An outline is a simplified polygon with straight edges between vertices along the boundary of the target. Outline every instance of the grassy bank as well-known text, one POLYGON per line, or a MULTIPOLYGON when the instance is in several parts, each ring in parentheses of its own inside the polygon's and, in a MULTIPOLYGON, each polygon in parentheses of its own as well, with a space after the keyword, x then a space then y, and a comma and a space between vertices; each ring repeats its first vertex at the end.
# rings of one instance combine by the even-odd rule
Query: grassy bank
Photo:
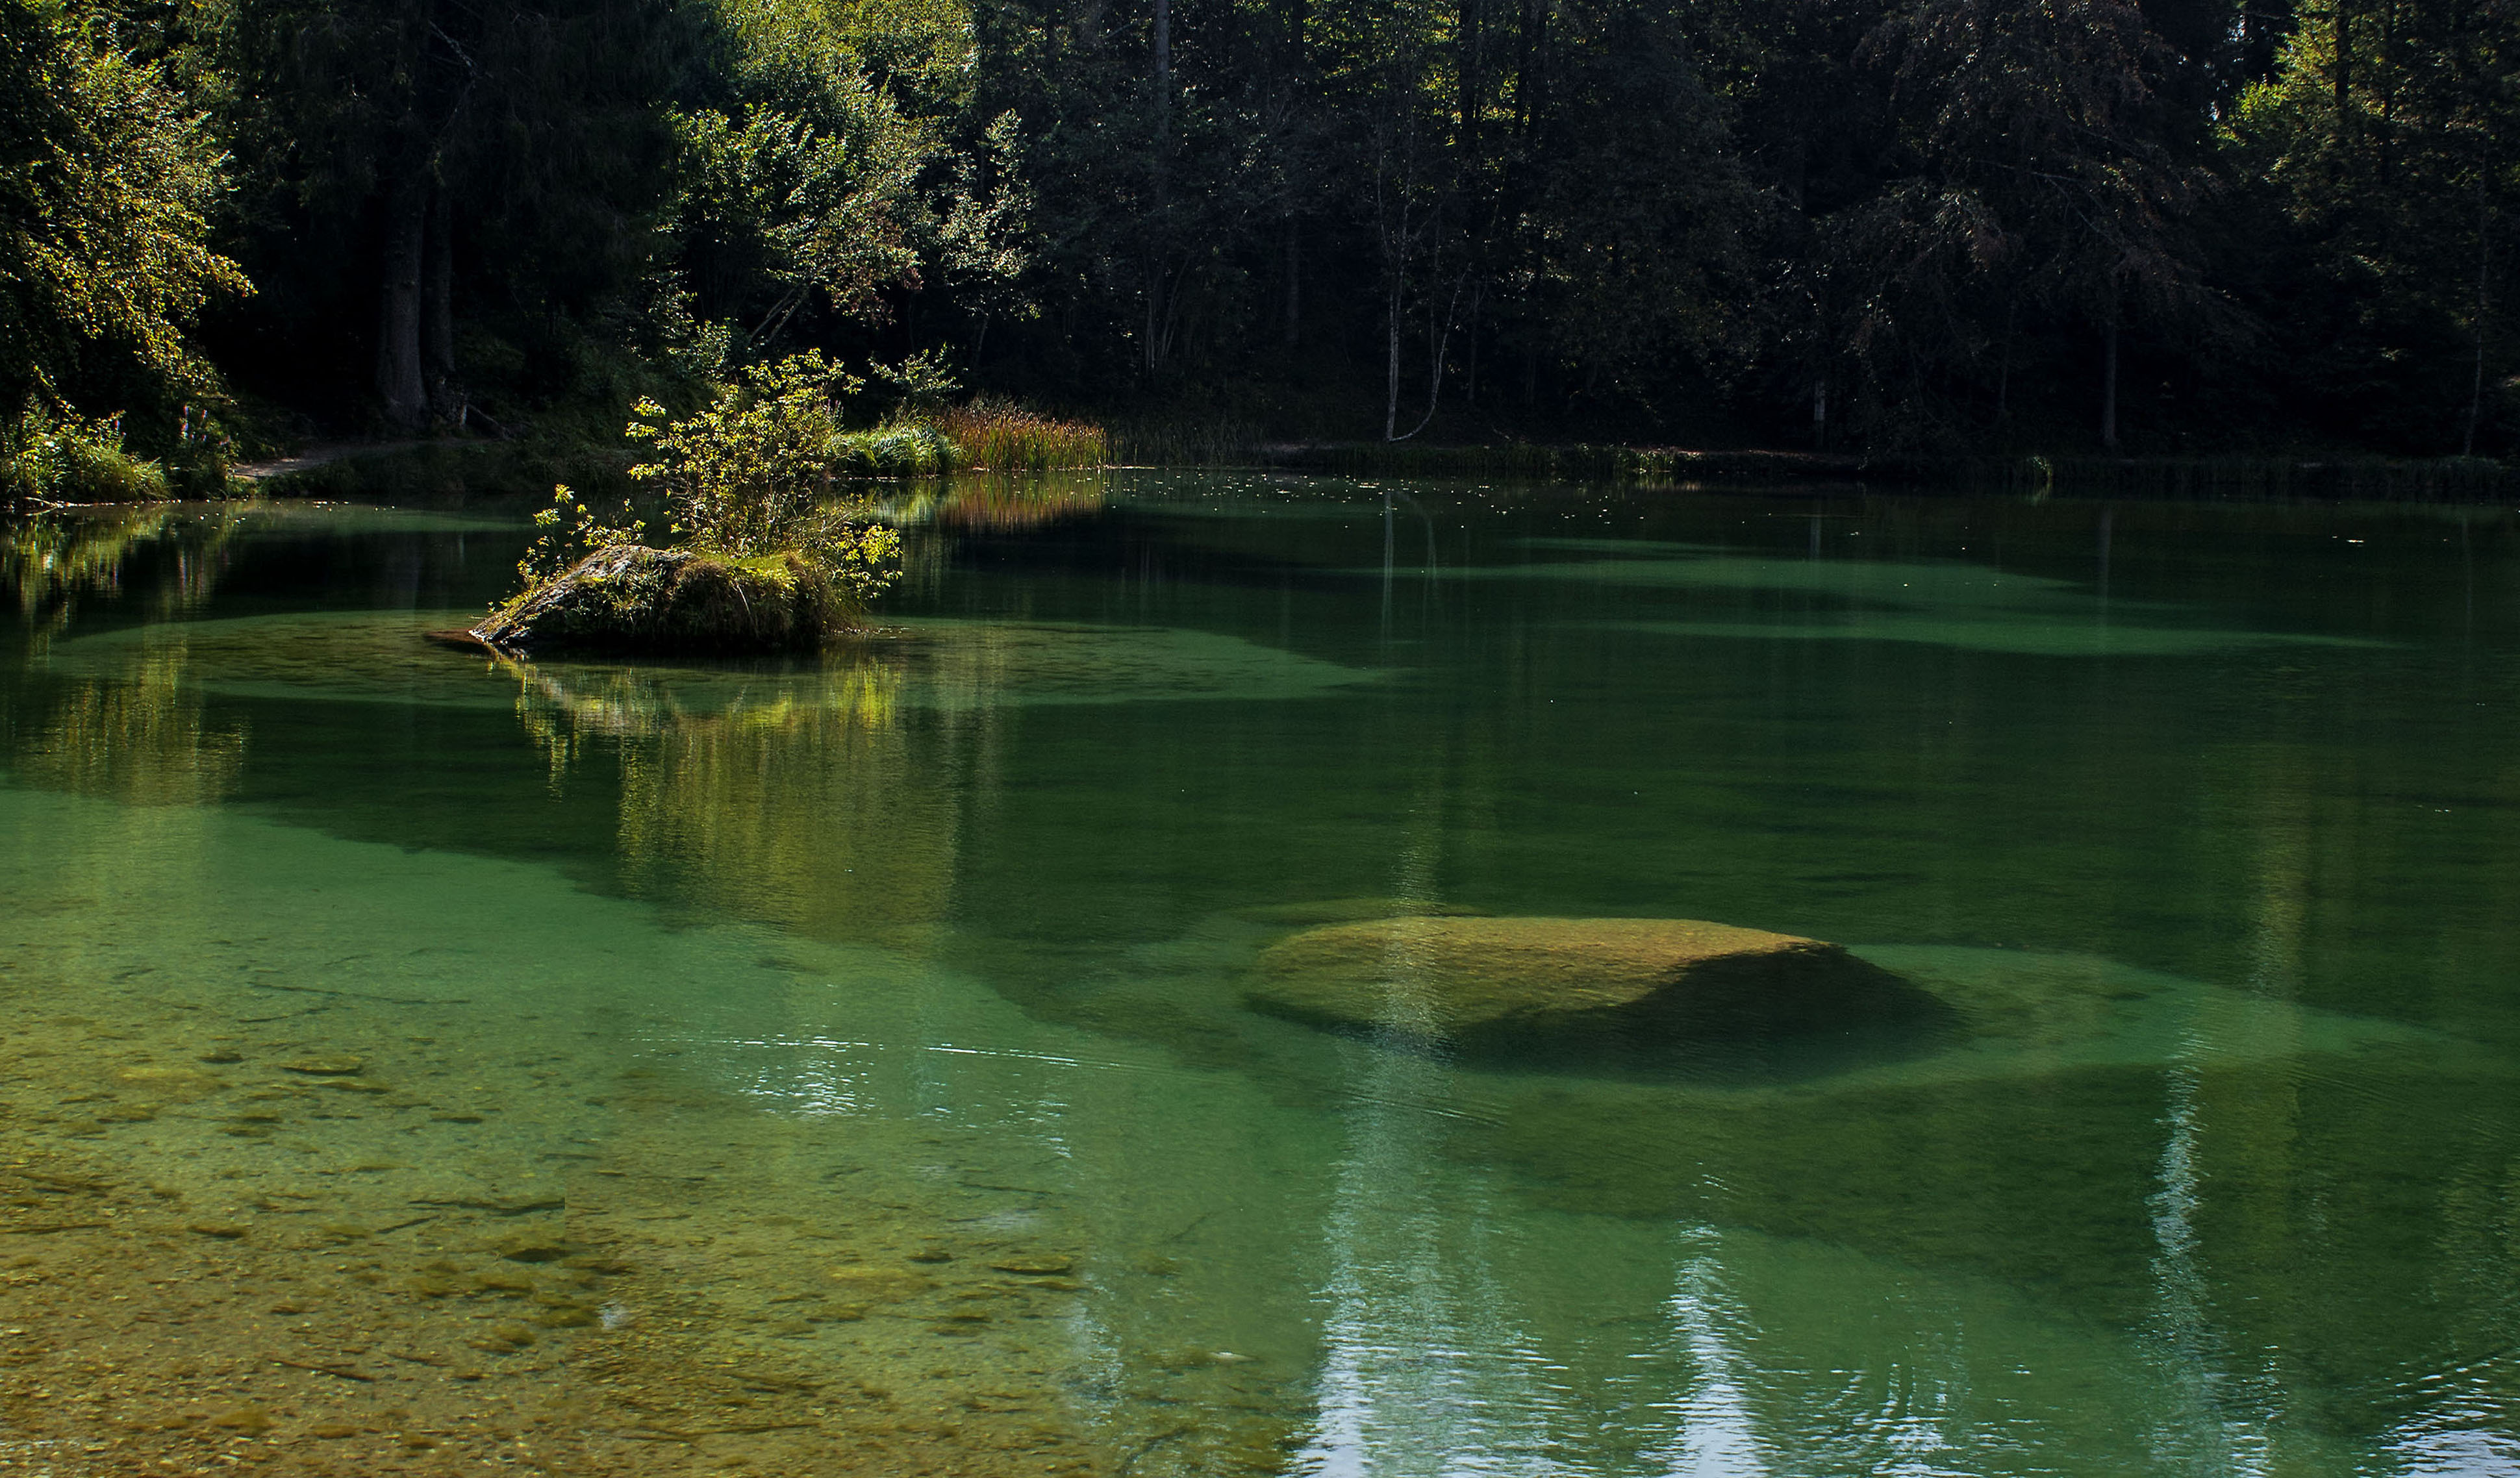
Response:
POLYGON ((125 448, 118 416, 94 421, 33 414, 0 431, 0 503, 79 505, 94 504, 134 504, 164 500, 175 495, 176 486, 162 463, 134 455, 125 448))

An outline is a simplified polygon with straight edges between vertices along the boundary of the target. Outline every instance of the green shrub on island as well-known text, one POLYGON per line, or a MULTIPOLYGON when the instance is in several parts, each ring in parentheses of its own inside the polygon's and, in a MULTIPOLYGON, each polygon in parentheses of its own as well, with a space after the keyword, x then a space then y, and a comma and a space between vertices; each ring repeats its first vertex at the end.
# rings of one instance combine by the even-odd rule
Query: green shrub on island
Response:
POLYGON ((672 532, 695 547, 750 558, 791 550, 830 564, 845 589, 868 601, 889 586, 897 570, 898 535, 867 519, 860 500, 845 497, 839 483, 873 464, 911 463, 909 470, 950 470, 950 448, 929 428, 895 427, 852 434, 841 425, 839 402, 863 382, 812 352, 745 370, 699 414, 676 421, 654 400, 642 400, 627 434, 653 447, 653 460, 631 469, 630 475, 664 491, 672 532))
POLYGON ((988 469, 1002 471, 1101 465, 1107 447, 1102 431, 987 401, 954 410, 940 403, 955 387, 939 356, 921 356, 878 372, 897 393, 890 423, 871 429, 848 430, 840 408, 866 384, 816 352, 745 369, 698 413, 678 420, 652 398, 640 401, 627 433, 652 451, 628 475, 658 490, 671 546, 650 548, 647 524, 624 504, 616 516, 600 515, 563 483, 536 518, 537 536, 518 567, 526 589, 473 633, 491 645, 518 649, 561 646, 624 649, 746 651, 799 649, 853 627, 899 575, 900 536, 846 487, 852 479, 942 474, 969 463, 975 446, 988 469))
POLYGON ((608 547, 639 545, 645 537, 647 523, 633 515, 625 500, 619 522, 607 522, 602 515, 592 513, 578 493, 566 484, 556 484, 551 505, 535 514, 536 536, 516 568, 527 588, 555 578, 591 555, 608 547))
POLYGON ((861 623, 870 605, 899 576, 898 531, 872 520, 840 486, 878 445, 887 457, 940 459, 941 436, 913 437, 906 428, 852 435, 840 424, 838 400, 859 382, 814 353, 747 370, 699 413, 677 421, 652 400, 641 401, 628 433, 652 447, 652 460, 631 469, 631 476, 658 488, 674 545, 659 550, 643 544, 648 526, 624 506, 618 518, 601 517, 563 484, 537 518, 537 537, 518 568, 528 587, 473 633, 504 649, 571 647, 618 649, 757 651, 806 649, 861 623))

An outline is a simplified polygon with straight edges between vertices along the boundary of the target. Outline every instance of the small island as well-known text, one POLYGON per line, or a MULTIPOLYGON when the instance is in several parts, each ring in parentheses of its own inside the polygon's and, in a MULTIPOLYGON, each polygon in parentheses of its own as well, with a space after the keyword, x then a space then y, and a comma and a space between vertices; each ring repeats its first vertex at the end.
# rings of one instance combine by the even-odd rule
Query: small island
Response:
MULTIPOLYGON (((845 431, 836 406, 849 377, 812 352, 748 370, 693 417, 675 420, 653 399, 641 401, 627 434, 652 446, 653 457, 630 472, 664 493, 671 544, 649 545, 647 524, 624 510, 608 522, 562 484, 536 519, 540 533, 518 567, 524 588, 465 635, 498 650, 518 653, 562 649, 631 652, 769 652, 805 650, 862 624, 868 605, 899 576, 899 534, 864 515, 863 501, 847 497, 844 478, 865 459, 864 434, 845 431)), ((937 448, 928 461, 951 465, 951 442, 922 426, 937 448)))

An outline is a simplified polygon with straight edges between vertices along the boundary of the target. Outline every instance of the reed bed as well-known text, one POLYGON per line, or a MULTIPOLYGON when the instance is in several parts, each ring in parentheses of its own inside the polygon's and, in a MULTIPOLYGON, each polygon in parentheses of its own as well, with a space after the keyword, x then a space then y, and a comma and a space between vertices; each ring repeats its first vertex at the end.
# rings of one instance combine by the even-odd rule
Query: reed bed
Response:
POLYGON ((1100 426, 1054 418, 1005 402, 982 398, 965 406, 946 409, 933 417, 936 429, 959 451, 958 465, 975 470, 1010 472, 1100 468, 1110 460, 1110 439, 1100 426))

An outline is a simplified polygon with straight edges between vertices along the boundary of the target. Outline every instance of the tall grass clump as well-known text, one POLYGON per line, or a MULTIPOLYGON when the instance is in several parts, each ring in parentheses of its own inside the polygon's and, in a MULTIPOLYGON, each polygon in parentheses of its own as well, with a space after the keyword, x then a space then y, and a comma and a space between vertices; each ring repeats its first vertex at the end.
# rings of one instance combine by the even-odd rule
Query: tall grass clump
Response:
POLYGON ((1035 471, 1101 468, 1110 460, 1110 439, 1101 427, 1083 423, 1058 420, 995 398, 981 397, 965 406, 944 409, 934 414, 934 427, 959 450, 963 466, 997 472, 1035 471))
POLYGON ((93 421, 68 415, 54 416, 39 410, 29 414, 0 434, 0 488, 10 501, 62 504, 139 503, 165 500, 172 495, 166 470, 159 463, 135 457, 124 448, 119 414, 93 421))

